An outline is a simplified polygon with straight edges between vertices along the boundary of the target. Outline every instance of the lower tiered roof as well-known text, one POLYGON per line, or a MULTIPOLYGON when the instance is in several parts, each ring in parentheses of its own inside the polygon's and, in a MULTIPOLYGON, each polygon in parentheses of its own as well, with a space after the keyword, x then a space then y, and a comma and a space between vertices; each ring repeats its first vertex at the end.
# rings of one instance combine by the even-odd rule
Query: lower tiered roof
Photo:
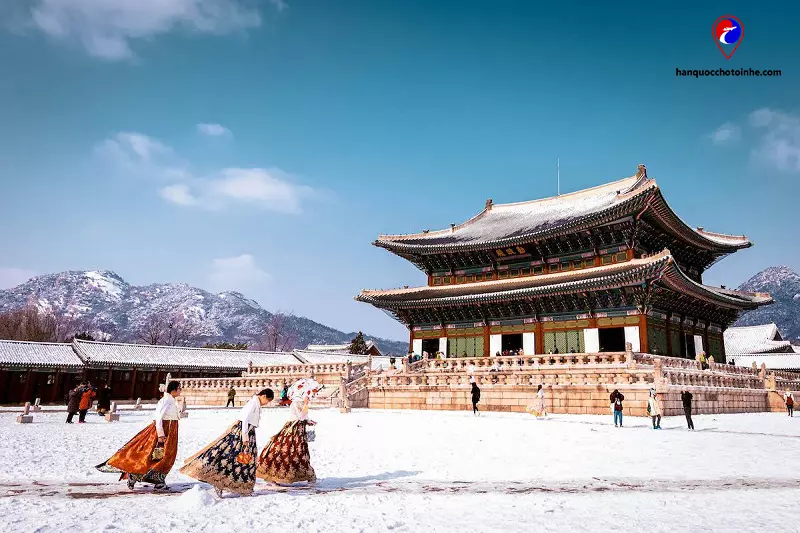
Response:
POLYGON ((598 291, 605 291, 627 287, 643 287, 650 283, 678 294, 684 298, 690 298, 737 313, 773 302, 769 294, 728 290, 697 283, 683 273, 668 249, 658 254, 625 262, 571 271, 518 278, 452 285, 430 286, 385 290, 364 290, 355 299, 391 312, 401 321, 408 322, 401 311, 416 308, 434 309, 451 306, 470 306, 517 301, 534 301, 539 298, 563 296, 598 291))

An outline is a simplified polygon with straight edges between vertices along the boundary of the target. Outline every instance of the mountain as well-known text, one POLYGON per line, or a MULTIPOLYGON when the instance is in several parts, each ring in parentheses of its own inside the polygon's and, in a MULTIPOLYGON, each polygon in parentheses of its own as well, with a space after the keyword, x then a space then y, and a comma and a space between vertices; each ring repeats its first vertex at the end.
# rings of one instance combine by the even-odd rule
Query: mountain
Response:
POLYGON ((746 313, 734 324, 738 326, 755 325, 773 322, 777 325, 785 340, 800 340, 800 276, 787 266, 777 266, 768 268, 757 274, 738 287, 739 290, 755 292, 769 292, 776 303, 746 313))
MULTIPOLYGON (((188 345, 202 346, 205 342, 246 342, 253 346, 262 339, 265 326, 274 316, 254 301, 237 292, 226 292, 215 294, 184 284, 154 284, 146 286, 132 286, 112 271, 72 271, 38 276, 14 288, 0 291, 0 314, 30 305, 52 311, 59 316, 70 316, 79 327, 120 342, 141 342, 140 333, 146 326, 150 317, 157 315, 175 317, 190 324, 192 332, 188 345)), ((286 320, 288 329, 294 332, 297 338, 296 347, 302 348, 310 344, 340 344, 349 342, 356 334, 338 331, 303 317, 290 316, 286 320)), ((407 350, 407 343, 371 337, 385 353, 404 354, 407 350)))

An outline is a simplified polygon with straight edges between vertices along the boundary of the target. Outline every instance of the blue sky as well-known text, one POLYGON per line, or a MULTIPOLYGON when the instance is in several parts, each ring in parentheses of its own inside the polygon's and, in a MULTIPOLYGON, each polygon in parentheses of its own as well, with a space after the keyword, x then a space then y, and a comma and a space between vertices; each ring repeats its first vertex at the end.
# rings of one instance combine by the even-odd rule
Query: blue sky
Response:
POLYGON ((800 112, 796 60, 800 47, 783 22, 799 18, 800 6, 784 1, 765 9, 749 2, 671 3, 669 8, 640 3, 615 10, 589 3, 404 1, 107 0, 99 11, 92 0, 33 0, 0 7, 0 60, 4 69, 0 81, 0 207, 5 231, 0 232, 0 287, 12 286, 33 274, 73 269, 111 269, 131 283, 184 282, 214 291, 239 290, 271 310, 291 310, 334 327, 405 339, 405 329, 381 312, 351 299, 361 289, 423 284, 425 276, 408 263, 370 244, 379 233, 401 233, 446 227, 478 213, 487 198, 506 203, 555 194, 555 161, 560 156, 563 193, 631 175, 641 162, 658 181, 671 205, 688 223, 723 232, 748 235, 757 245, 724 260, 706 274, 707 283, 737 285, 765 267, 783 263, 800 269, 794 222, 800 175, 800 112), (724 59, 711 38, 711 23, 724 13, 740 17, 746 30, 743 42, 731 60, 724 59), (674 70, 719 67, 779 68, 782 78, 679 78, 674 70))

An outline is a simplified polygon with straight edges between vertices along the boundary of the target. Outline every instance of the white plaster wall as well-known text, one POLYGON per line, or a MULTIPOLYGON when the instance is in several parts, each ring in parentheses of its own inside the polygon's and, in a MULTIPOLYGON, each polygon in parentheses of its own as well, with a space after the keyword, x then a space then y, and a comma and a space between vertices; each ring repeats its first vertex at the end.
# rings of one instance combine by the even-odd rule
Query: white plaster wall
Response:
POLYGON ((489 356, 495 356, 499 352, 501 352, 502 342, 502 335, 498 334, 494 334, 490 336, 489 356))
POLYGON ((703 340, 702 336, 698 335, 694 335, 695 354, 699 354, 700 352, 704 351, 703 344, 703 340))
POLYGON ((447 357, 447 338, 445 337, 440 337, 439 340, 439 351, 443 353, 443 357, 447 357))
POLYGON ((413 351, 415 355, 422 355, 422 339, 414 339, 413 342, 413 351))
POLYGON ((535 354, 535 332, 527 332, 523 334, 523 353, 526 355, 531 355, 535 354))
POLYGON ((631 343, 632 347, 632 351, 636 352, 640 352, 640 347, 639 326, 627 326, 624 328, 625 332, 625 339, 626 343, 631 343))
POLYGON ((600 349, 599 344, 599 332, 598 328, 588 328, 584 330, 584 348, 586 353, 599 353, 600 349))

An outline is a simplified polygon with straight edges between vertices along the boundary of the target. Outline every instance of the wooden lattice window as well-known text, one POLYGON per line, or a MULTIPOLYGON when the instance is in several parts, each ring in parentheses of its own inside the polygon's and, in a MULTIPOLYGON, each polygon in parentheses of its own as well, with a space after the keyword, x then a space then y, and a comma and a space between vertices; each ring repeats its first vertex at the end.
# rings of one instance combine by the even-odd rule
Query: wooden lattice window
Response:
POLYGON ((533 274, 535 275, 539 275, 544 273, 544 267, 542 266, 535 266, 533 269, 533 274))

